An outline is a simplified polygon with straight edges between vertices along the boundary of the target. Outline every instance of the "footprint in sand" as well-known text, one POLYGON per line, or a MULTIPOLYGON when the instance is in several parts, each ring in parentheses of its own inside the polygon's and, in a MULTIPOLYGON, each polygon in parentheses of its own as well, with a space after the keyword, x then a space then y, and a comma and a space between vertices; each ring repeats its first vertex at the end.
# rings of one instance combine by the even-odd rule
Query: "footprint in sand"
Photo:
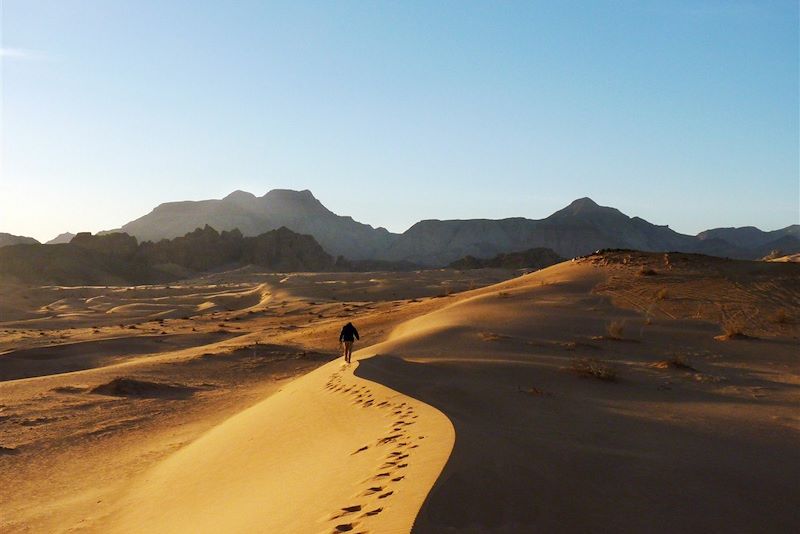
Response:
POLYGON ((382 491, 384 488, 380 486, 375 486, 368 488, 364 493, 363 491, 363 495, 367 496, 382 491))
POLYGON ((361 511, 362 507, 361 505, 353 505, 347 507, 341 508, 341 512, 338 513, 332 516, 331 519, 332 520, 338 519, 342 517, 356 512, 361 511))
POLYGON ((346 523, 344 524, 336 525, 333 532, 336 533, 347 532, 352 531, 356 524, 357 523, 346 523))
POLYGON ((370 511, 364 513, 363 516, 374 516, 382 512, 383 508, 377 508, 370 511))

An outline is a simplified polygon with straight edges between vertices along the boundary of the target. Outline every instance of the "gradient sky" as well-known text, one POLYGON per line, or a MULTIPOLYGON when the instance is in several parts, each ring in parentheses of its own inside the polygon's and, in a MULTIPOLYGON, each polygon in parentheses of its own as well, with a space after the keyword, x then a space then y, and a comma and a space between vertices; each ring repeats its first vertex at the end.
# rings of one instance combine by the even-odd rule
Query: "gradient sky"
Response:
POLYGON ((753 225, 769 230, 800 222, 798 123, 798 3, 794 0, 714 1, 383 2, 347 1, 292 2, 2 0, 2 160, 0 164, 0 231, 48 240, 61 232, 115 228, 170 200, 219 198, 238 188, 260 195, 273 188, 310 189, 331 211, 399 232, 422 218, 544 217, 582 196, 689 234, 711 227, 753 225))

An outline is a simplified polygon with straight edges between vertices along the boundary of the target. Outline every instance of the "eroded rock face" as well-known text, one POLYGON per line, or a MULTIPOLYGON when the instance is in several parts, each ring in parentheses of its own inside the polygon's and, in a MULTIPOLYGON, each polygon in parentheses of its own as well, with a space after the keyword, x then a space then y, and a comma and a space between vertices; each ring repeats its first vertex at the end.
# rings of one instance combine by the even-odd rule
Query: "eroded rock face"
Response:
POLYGON ((138 244, 134 237, 124 233, 93 235, 87 232, 76 235, 69 244, 45 245, 17 245, 0 249, 0 276, 24 283, 47 283, 67 285, 100 284, 100 285, 161 282, 177 279, 213 269, 253 264, 275 271, 325 271, 335 269, 335 261, 311 236, 298 234, 284 227, 253 237, 245 237, 237 230, 219 232, 207 225, 178 238, 138 244))
POLYGON ((71 239, 70 244, 81 248, 96 251, 112 257, 123 259, 132 259, 138 250, 138 243, 136 238, 125 233, 111 233, 103 235, 93 235, 89 232, 81 232, 71 239))
POLYGON ((316 241, 312 236, 297 234, 284 226, 276 230, 251 238, 245 238, 241 262, 265 267, 271 270, 280 271, 326 271, 334 268, 334 260, 316 241))

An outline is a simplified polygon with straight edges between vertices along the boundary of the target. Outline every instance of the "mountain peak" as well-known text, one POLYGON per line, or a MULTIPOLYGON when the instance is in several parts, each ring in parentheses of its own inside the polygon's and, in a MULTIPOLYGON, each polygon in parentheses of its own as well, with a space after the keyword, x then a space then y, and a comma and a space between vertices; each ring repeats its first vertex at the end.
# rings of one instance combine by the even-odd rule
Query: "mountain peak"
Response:
POLYGON ((595 210, 602 207, 588 197, 584 197, 575 200, 567 207, 575 213, 582 211, 595 210))
POLYGON ((266 193, 262 198, 268 199, 295 200, 312 200, 316 201, 316 199, 310 190, 307 189, 300 191, 289 189, 273 189, 266 193))
POLYGON ((256 199, 256 196, 252 193, 240 190, 236 190, 231 193, 222 199, 224 200, 240 202, 245 201, 251 201, 256 199))

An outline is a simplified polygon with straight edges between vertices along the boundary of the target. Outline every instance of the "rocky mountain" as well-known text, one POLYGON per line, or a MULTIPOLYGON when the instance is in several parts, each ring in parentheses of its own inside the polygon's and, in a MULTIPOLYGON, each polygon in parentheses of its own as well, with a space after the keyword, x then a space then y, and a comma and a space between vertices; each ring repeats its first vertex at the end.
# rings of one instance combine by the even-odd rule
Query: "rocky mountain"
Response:
POLYGON ((226 232, 238 228, 246 238, 283 226, 295 232, 311 235, 332 256, 343 256, 350 262, 378 261, 398 265, 443 266, 463 257, 490 258, 502 253, 519 252, 540 247, 553 249, 560 256, 569 258, 605 248, 626 248, 647 251, 682 251, 755 260, 777 249, 789 254, 800 251, 800 238, 797 225, 773 232, 763 232, 754 228, 709 230, 697 236, 681 234, 665 226, 655 225, 638 217, 630 217, 615 208, 600 206, 588 198, 579 199, 544 219, 511 218, 499 220, 480 219, 460 220, 427 220, 418 222, 402 234, 394 234, 335 214, 326 208, 308 191, 274 190, 261 197, 238 190, 222 199, 161 204, 149 214, 123 226, 123 230, 141 240, 156 240, 179 236, 208 225, 226 232))
POLYGON ((68 243, 77 235, 69 232, 65 232, 46 242, 45 244, 61 244, 68 243))
POLYGON ((157 241, 161 239, 171 239, 208 225, 220 231, 240 230, 243 236, 255 236, 284 226, 297 233, 312 235, 327 252, 335 256, 342 255, 353 260, 377 258, 395 236, 386 230, 356 222, 350 217, 336 215, 321 204, 309 191, 273 190, 261 197, 242 191, 236 191, 222 199, 162 203, 150 213, 123 226, 120 230, 142 241, 157 241))
POLYGON ((522 251, 538 247, 549 248, 564 257, 573 257, 604 248, 628 248, 642 250, 694 250, 695 238, 677 233, 665 226, 657 226, 637 217, 630 217, 613 208, 600 206, 587 197, 575 201, 565 208, 544 219, 538 220, 515 218, 496 220, 479 219, 475 220, 425 221, 416 224, 397 239, 386 252, 386 259, 401 259, 429 264, 446 264, 468 255, 480 258, 489 258, 501 253, 522 251))
POLYGON ((705 244, 712 241, 722 242, 741 250, 743 252, 738 257, 751 259, 756 257, 765 256, 777 252, 785 254, 792 254, 800 252, 800 225, 795 224, 779 230, 765 232, 755 227, 719 228, 707 230, 698 234, 697 238, 705 244))
POLYGON ((733 244, 736 244, 744 248, 751 248, 764 245, 787 236, 800 238, 800 225, 796 224, 782 229, 771 231, 763 231, 753 226, 741 227, 716 228, 701 232, 696 236, 701 240, 705 240, 717 238, 733 244))
POLYGON ((540 269, 563 262, 566 259, 556 254, 553 250, 546 248, 535 248, 524 251, 508 253, 502 253, 492 258, 487 259, 468 256, 449 264, 448 268, 460 270, 488 268, 519 269, 540 269))
POLYGON ((37 244, 40 242, 33 238, 29 237, 12 235, 12 234, 0 232, 0 247, 21 244, 37 244))

